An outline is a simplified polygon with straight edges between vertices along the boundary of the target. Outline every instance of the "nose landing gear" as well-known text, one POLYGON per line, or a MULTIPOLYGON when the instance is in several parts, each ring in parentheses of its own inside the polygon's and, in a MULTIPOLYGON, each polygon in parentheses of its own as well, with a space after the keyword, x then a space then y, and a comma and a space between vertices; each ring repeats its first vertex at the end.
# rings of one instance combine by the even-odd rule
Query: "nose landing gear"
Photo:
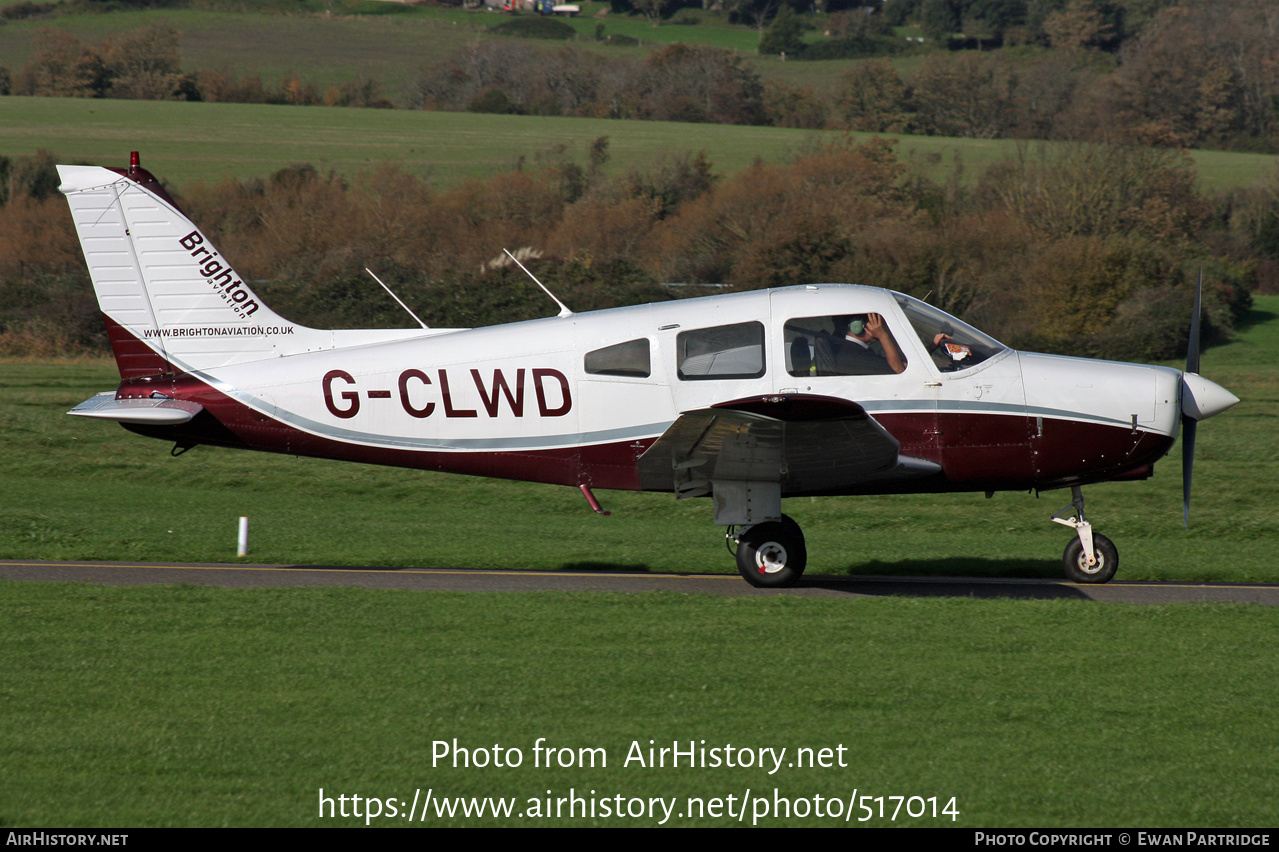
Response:
POLYGON ((1085 518, 1083 497, 1081 487, 1072 486, 1072 503, 1062 508, 1052 516, 1051 521, 1076 529, 1077 537, 1068 544, 1063 555, 1063 568, 1068 579, 1074 582, 1096 584, 1108 582, 1114 575, 1118 566, 1117 548, 1108 537, 1092 531, 1092 525, 1085 518), (1064 517, 1073 511, 1074 517, 1064 517))

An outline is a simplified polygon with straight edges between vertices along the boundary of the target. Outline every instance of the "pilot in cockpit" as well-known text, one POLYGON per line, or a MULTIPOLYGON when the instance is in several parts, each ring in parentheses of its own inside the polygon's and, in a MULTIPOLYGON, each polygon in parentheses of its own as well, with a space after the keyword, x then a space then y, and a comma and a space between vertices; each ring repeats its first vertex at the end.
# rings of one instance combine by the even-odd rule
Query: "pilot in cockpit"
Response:
POLYGON ((905 369, 905 362, 881 315, 877 313, 833 316, 833 333, 820 333, 815 341, 814 358, 818 375, 866 375, 900 373, 905 369), (882 355, 872 350, 871 344, 877 342, 882 349, 882 355))

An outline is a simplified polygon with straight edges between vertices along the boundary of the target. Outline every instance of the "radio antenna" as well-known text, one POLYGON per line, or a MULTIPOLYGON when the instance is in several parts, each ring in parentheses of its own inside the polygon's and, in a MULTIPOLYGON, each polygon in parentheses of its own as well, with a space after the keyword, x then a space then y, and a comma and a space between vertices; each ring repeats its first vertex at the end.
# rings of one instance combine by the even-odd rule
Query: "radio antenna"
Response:
POLYGON ((508 250, 504 248, 503 250, 507 256, 519 266, 561 309, 557 316, 561 318, 572 316, 573 312, 563 303, 544 285, 508 250))
POLYGON ((429 330, 429 326, 418 317, 379 277, 366 267, 365 271, 390 294, 393 299, 425 330, 429 330))

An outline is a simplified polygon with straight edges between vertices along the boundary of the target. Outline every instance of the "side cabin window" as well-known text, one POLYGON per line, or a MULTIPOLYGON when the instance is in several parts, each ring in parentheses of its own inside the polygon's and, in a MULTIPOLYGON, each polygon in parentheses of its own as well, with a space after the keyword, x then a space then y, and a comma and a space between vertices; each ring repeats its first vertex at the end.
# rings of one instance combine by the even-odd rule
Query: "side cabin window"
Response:
POLYGON ((678 374, 681 380, 746 379, 762 377, 765 372, 764 343, 764 325, 756 321, 679 332, 676 339, 678 374))
POLYGON ((788 374, 798 377, 815 376, 886 375, 903 372, 907 362, 893 335, 880 315, 863 313, 799 318, 790 320, 783 326, 788 374))
POLYGON ((650 344, 648 339, 642 338, 617 344, 588 352, 584 359, 584 369, 587 374, 596 375, 644 378, 651 376, 650 344))

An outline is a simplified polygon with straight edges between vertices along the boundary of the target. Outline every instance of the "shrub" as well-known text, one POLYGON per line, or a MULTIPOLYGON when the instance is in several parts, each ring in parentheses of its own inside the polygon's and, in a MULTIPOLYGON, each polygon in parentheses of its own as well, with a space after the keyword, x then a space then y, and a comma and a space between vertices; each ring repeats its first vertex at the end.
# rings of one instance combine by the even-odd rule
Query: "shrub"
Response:
POLYGON ((107 96, 128 99, 161 100, 175 98, 182 81, 181 65, 178 47, 180 35, 176 29, 160 24, 124 33, 105 42, 100 51, 110 81, 107 96))
POLYGON ((7 6, 0 10, 0 16, 7 20, 21 20, 41 17, 50 14, 56 7, 57 3, 19 2, 7 6))
POLYGON ((109 86, 107 70, 100 54, 64 30, 45 28, 38 33, 31 59, 22 70, 16 90, 18 94, 46 97, 102 97, 109 86))
POLYGON ((1202 231, 1210 214, 1208 203, 1194 191, 1195 173, 1184 153, 1166 150, 1104 145, 1076 145, 1028 154, 993 169, 983 180, 983 191, 995 193, 1006 208, 1046 234, 1059 237, 1139 234, 1157 240, 1185 240, 1202 231))
POLYGON ((0 157, 0 206, 11 199, 24 197, 40 201, 51 198, 60 198, 57 191, 59 183, 54 156, 47 151, 40 150, 34 156, 11 159, 7 157, 0 157))
POLYGON ((803 25, 789 6, 783 5, 776 14, 770 26, 760 40, 758 49, 760 54, 769 55, 784 54, 794 56, 798 55, 806 49, 802 39, 803 25))
POLYGON ((488 28, 490 32, 518 37, 563 40, 573 39, 576 35, 576 30, 570 25, 557 19, 539 16, 529 17, 520 16, 488 28))
POLYGON ((879 57, 900 51, 899 41, 886 38, 854 37, 823 41, 808 44, 795 58, 809 61, 879 57))
POLYGON ((836 106, 849 130, 900 133, 910 132, 914 124, 914 115, 910 105, 908 88, 888 60, 871 60, 854 65, 840 77, 840 89, 836 97, 836 106))
POLYGON ((506 114, 519 114, 520 110, 500 88, 490 86, 471 99, 467 106, 467 111, 475 113, 506 114))
POLYGON ((114 97, 134 99, 168 99, 178 96, 183 83, 178 50, 179 32, 166 25, 156 25, 122 33, 106 41, 99 47, 84 44, 65 30, 45 28, 38 34, 32 57, 22 71, 18 87, 19 93, 38 96, 81 97, 114 97))
POLYGON ((638 117, 656 120, 727 123, 734 124, 760 124, 764 122, 763 85, 757 72, 740 56, 728 50, 709 46, 676 43, 654 50, 645 61, 642 76, 635 90, 638 117))

